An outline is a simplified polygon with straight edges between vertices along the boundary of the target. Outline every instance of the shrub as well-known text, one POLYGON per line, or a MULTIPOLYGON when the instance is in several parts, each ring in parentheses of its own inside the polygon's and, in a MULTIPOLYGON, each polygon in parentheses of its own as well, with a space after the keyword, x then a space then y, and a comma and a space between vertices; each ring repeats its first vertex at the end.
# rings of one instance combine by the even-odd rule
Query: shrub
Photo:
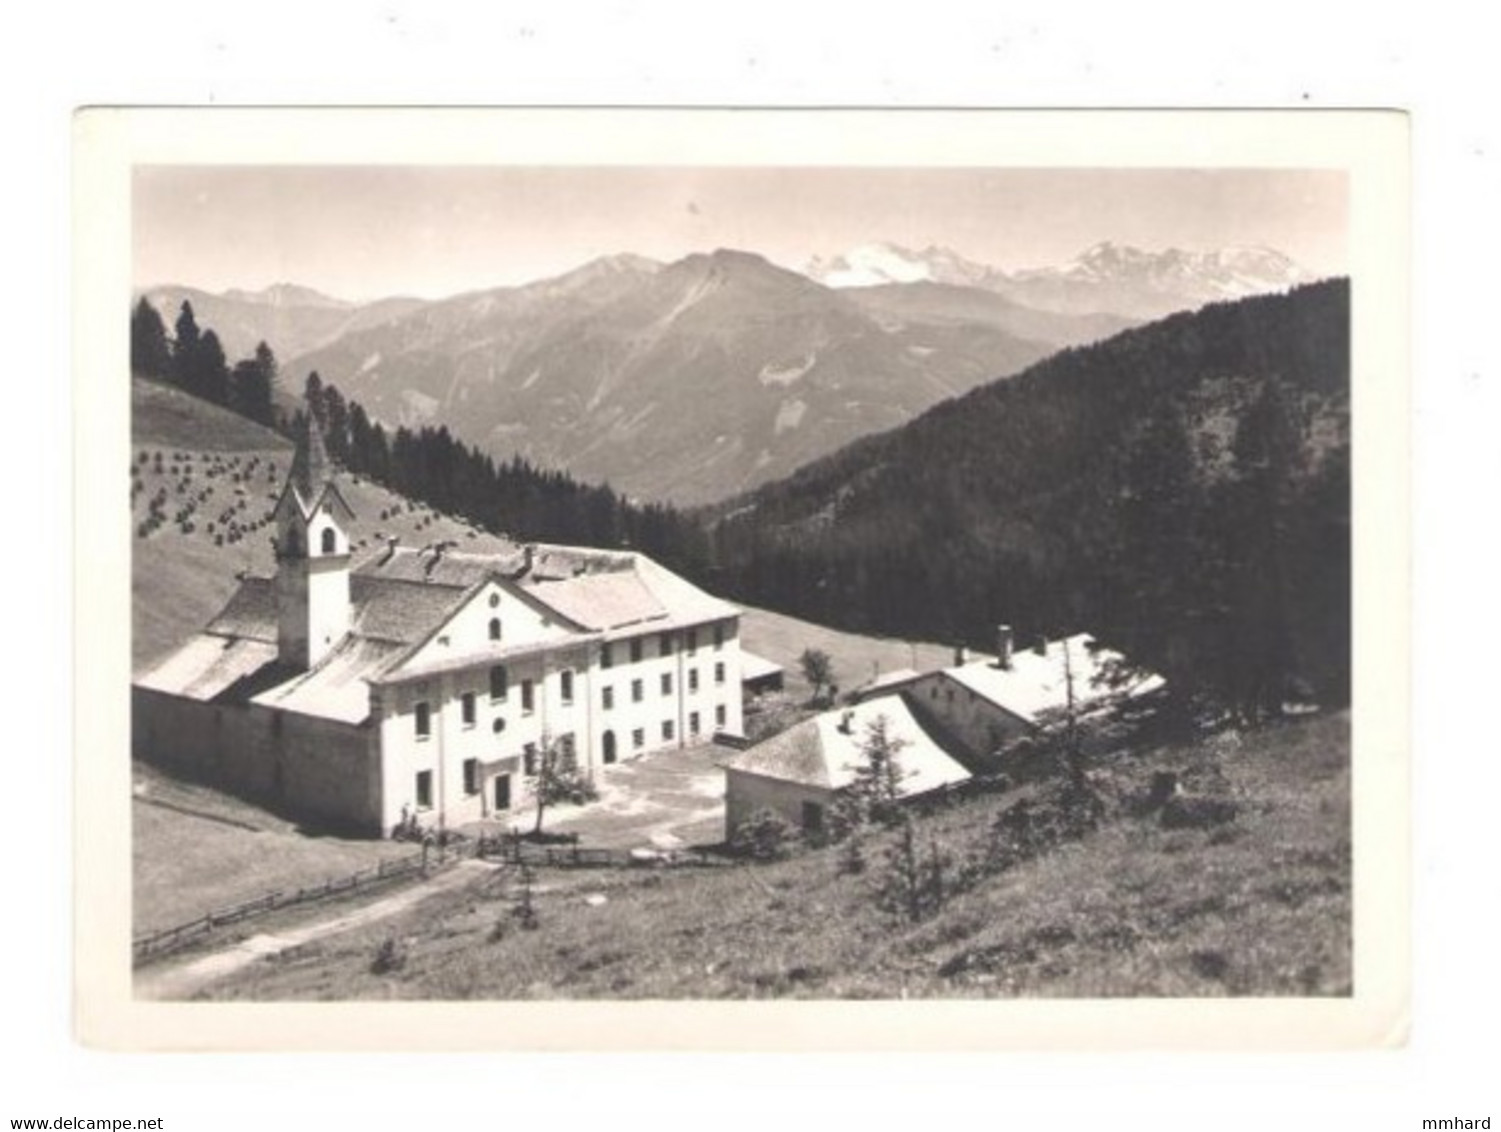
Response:
POLYGON ((788 855, 794 835, 792 827, 780 814, 769 808, 761 808, 736 827, 730 841, 730 847, 736 853, 758 861, 768 861, 782 858, 788 855))
POLYGON ((405 946, 394 936, 388 936, 378 947, 370 968, 372 974, 383 975, 402 969, 406 964, 408 956, 405 946))

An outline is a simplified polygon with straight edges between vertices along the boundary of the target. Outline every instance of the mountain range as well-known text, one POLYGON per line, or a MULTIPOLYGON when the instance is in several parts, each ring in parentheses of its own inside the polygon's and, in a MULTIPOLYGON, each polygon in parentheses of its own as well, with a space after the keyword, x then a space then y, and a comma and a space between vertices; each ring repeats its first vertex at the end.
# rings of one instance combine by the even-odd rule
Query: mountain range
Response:
POLYGON ((931 246, 919 251, 884 242, 868 244, 829 259, 815 258, 806 265, 805 273, 832 288, 847 289, 925 282, 983 289, 1038 310, 1072 314, 1107 313, 1141 322, 1214 302, 1283 289, 1314 280, 1314 275, 1279 251, 1262 246, 1243 246, 1205 251, 1187 251, 1173 247, 1156 253, 1107 241, 1091 247, 1067 264, 1010 272, 966 258, 950 249, 931 246))
POLYGON ((665 263, 634 255, 608 256, 554 278, 434 300, 396 297, 355 304, 291 284, 217 295, 181 286, 145 291, 170 325, 182 301, 192 301, 199 324, 217 331, 231 360, 248 355, 263 338, 281 359, 283 397, 290 403, 312 369, 388 426, 446 425, 453 434, 503 459, 516 454, 587 480, 606 480, 630 496, 688 504, 714 502, 779 478, 853 440, 902 424, 939 402, 1014 373, 1061 349, 1109 337, 1166 306, 1174 310, 1239 290, 1278 289, 1306 274, 1275 252, 1149 253, 1103 244, 1061 269, 1009 274, 940 248, 914 252, 887 244, 866 246, 798 273, 747 252, 721 249, 665 263))

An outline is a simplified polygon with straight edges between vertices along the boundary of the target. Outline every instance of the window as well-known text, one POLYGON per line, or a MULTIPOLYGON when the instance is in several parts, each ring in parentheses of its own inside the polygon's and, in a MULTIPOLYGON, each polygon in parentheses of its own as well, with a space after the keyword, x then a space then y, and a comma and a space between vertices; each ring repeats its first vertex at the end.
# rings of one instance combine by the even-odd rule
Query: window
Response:
POLYGON ((602 706, 605 711, 612 710, 614 706, 613 686, 605 686, 602 690, 602 706))
POLYGON ((492 618, 489 622, 488 632, 490 641, 500 641, 502 633, 500 618, 492 618))
POLYGON ((534 686, 532 680, 523 680, 521 686, 521 704, 523 712, 530 713, 534 710, 534 686))
POLYGON ((690 693, 698 692, 699 686, 699 677, 697 668, 690 668, 687 673, 688 677, 688 688, 690 693))
POLYGON ((432 808, 432 771, 421 771, 416 773, 415 782, 415 789, 416 805, 418 809, 424 810, 432 808))
POLYGON ((461 697, 461 718, 464 726, 471 727, 475 724, 476 716, 476 696, 470 692, 464 692, 461 697))
POLYGON ((696 711, 689 713, 688 723, 689 727, 689 735, 695 737, 699 735, 701 730, 700 719, 700 713, 696 711))
POLYGON ((645 739, 645 731, 641 728, 637 728, 632 731, 632 740, 633 748, 638 749, 644 747, 645 739))
POLYGON ((632 702, 642 702, 644 695, 643 681, 640 679, 633 679, 631 685, 631 690, 632 702))
POLYGON ((463 774, 464 790, 467 796, 477 794, 479 787, 478 760, 471 758, 463 761, 463 774))
POLYGON ((672 693, 672 673, 663 673, 660 678, 661 694, 669 697, 672 693))
POLYGON ((575 736, 570 732, 561 736, 558 741, 558 761, 560 769, 569 770, 575 769, 577 764, 577 756, 575 736))
POLYGON ((613 666, 613 658, 612 647, 610 643, 604 643, 601 647, 601 668, 608 669, 613 666))
POLYGON ((417 739, 425 739, 431 734, 430 706, 425 702, 418 702, 414 709, 415 732, 417 739))
POLYGON ((697 642, 697 633, 696 629, 689 629, 686 634, 687 638, 687 649, 688 655, 692 656, 696 654, 697 642))
POLYGON ((629 645, 631 663, 639 662, 642 658, 643 650, 641 638, 636 638, 631 640, 629 645))
POLYGON ((722 728, 726 726, 727 720, 727 713, 725 705, 716 705, 715 712, 715 721, 717 727, 722 728))
POLYGON ((659 639, 659 655, 662 657, 668 657, 672 655, 673 647, 673 641, 671 632, 665 632, 660 634, 659 639))
POLYGON ((489 672, 489 692, 491 700, 506 700, 508 691, 508 677, 506 668, 502 665, 492 666, 489 672))
POLYGON ((523 769, 526 776, 535 776, 537 772, 537 751, 535 743, 528 742, 523 747, 523 769))
POLYGON ((723 684, 725 681, 725 666, 723 662, 716 662, 714 670, 715 680, 716 684, 723 684))
POLYGON ((673 720, 664 720, 661 725, 662 739, 665 741, 672 741, 675 736, 675 728, 673 720))
POLYGON ((333 528, 327 527, 322 531, 321 538, 321 552, 326 555, 330 555, 336 553, 336 534, 333 528))
POLYGON ((289 530, 287 536, 287 554, 294 557, 299 555, 301 551, 301 542, 298 530, 294 527, 289 530))
POLYGON ((491 609, 498 607, 501 599, 499 593, 491 593, 488 600, 488 603, 491 609))
POLYGON ((722 648, 725 640, 725 630, 723 624, 716 624, 713 628, 713 635, 714 647, 717 651, 722 648))
POLYGON ((492 732, 498 735, 505 730, 506 724, 504 717, 496 717, 492 724, 492 732))
POLYGON ((561 698, 564 705, 573 703, 573 679, 574 675, 573 671, 564 669, 560 674, 560 682, 561 698))

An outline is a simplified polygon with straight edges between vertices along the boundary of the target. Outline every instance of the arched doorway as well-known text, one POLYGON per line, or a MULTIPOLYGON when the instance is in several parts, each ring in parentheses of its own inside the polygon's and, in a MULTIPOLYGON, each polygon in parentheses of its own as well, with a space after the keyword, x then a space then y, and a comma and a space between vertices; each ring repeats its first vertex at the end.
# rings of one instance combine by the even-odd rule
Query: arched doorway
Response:
POLYGON ((603 733, 602 740, 602 755, 604 764, 611 764, 615 762, 617 757, 616 737, 612 730, 608 730, 603 733))

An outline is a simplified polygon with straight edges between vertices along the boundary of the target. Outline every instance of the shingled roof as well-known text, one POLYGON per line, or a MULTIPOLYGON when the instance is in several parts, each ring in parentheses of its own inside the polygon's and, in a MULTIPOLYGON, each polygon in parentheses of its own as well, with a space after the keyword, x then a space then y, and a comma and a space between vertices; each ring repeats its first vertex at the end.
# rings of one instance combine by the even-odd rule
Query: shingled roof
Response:
POLYGON ((863 750, 872 723, 879 717, 885 717, 888 736, 900 743, 895 759, 903 774, 898 793, 907 797, 971 778, 970 772, 950 756, 920 724, 901 695, 889 695, 849 708, 824 712, 721 762, 722 768, 834 791, 853 783, 856 769, 866 759, 863 750))
POLYGON ((1071 675, 1075 706, 1082 711, 1090 711, 1115 701, 1143 695, 1165 686, 1164 680, 1154 673, 1131 670, 1120 653, 1101 647, 1089 634, 1081 634, 1044 644, 1042 653, 1032 649, 1014 651, 1008 667, 1001 667, 993 657, 984 657, 944 670, 944 675, 1004 710, 1035 726, 1067 708, 1071 675))

